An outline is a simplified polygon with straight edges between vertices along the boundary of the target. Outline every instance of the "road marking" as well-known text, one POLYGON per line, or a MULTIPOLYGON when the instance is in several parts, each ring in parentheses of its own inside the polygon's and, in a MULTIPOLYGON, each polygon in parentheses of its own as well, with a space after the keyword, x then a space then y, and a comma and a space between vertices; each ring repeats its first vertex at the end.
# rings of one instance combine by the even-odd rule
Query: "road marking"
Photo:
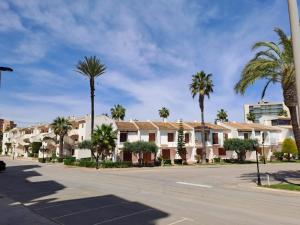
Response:
POLYGON ((193 222, 195 220, 188 218, 182 217, 182 218, 178 220, 168 224, 166 225, 172 225, 180 223, 185 221, 189 221, 193 222))
POLYGON ((213 187, 209 185, 197 184, 193 183, 181 182, 176 182, 177 184, 181 184, 185 185, 194 186, 206 188, 211 188, 213 187))
POLYGON ((128 202, 120 202, 122 203, 112 204, 111 204, 99 207, 88 209, 82 210, 67 214, 60 216, 52 218, 56 220, 57 219, 58 219, 69 216, 78 214, 91 211, 99 209, 102 209, 116 206, 124 204, 128 204, 128 202))
POLYGON ((101 222, 93 224, 94 225, 98 225, 114 221, 129 217, 140 214, 150 211, 152 211, 155 209, 147 209, 145 210, 144 210, 133 213, 122 216, 116 217, 112 219, 105 220, 101 222))

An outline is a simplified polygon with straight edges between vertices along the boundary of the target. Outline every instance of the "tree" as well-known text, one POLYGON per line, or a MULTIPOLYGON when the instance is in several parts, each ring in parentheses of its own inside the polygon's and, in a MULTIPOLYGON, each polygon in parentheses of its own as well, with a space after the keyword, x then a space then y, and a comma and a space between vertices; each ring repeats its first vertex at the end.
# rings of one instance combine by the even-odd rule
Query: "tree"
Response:
POLYGON ((143 153, 152 153, 156 154, 158 150, 158 149, 157 145, 153 142, 137 141, 135 142, 125 142, 124 145, 124 150, 127 151, 132 152, 130 153, 138 154, 139 158, 139 163, 140 167, 142 165, 143 157, 142 158, 143 153))
POLYGON ((117 132, 116 130, 113 130, 112 124, 109 125, 103 124, 101 126, 97 126, 95 131, 93 132, 92 137, 91 143, 91 147, 95 153, 96 163, 96 167, 98 170, 99 166, 99 160, 100 156, 103 159, 108 156, 112 154, 112 152, 116 146, 117 132))
POLYGON ((6 148, 5 155, 7 155, 12 146, 13 145, 9 142, 6 142, 5 144, 6 148))
POLYGON ((96 56, 92 56, 90 57, 84 57, 84 61, 79 60, 79 61, 76 66, 76 71, 81 74, 85 76, 89 79, 90 87, 91 108, 91 135, 92 135, 94 128, 94 111, 95 83, 95 79, 105 73, 106 68, 104 64, 101 63, 100 58, 99 60, 96 56))
POLYGON ((267 81, 264 87, 261 98, 264 97, 267 87, 272 83, 280 83, 283 91, 284 104, 289 108, 294 135, 296 142, 299 158, 300 156, 300 131, 297 119, 297 99, 295 75, 295 69, 293 55, 291 38, 287 37, 285 33, 280 28, 275 28, 274 30, 279 37, 279 41, 278 43, 263 41, 255 43, 252 49, 255 50, 259 49, 254 58, 249 61, 245 66, 242 72, 241 77, 237 84, 235 86, 235 91, 238 93, 244 94, 247 88, 257 81, 262 79, 267 81))
POLYGON ((184 130, 182 120, 180 120, 178 134, 177 146, 177 150, 178 156, 179 154, 182 159, 183 162, 186 158, 186 152, 184 136, 184 130))
POLYGON ((228 122, 228 117, 227 113, 224 109, 220 109, 217 113, 217 117, 216 121, 224 122, 228 122))
POLYGON ((257 140, 249 139, 230 138, 224 141, 224 146, 225 150, 235 151, 236 152, 238 156, 238 160, 242 162, 245 161, 246 155, 246 151, 255 151, 255 149, 258 145, 258 144, 257 140))
POLYGON ((247 120, 253 122, 254 123, 256 119, 256 117, 254 113, 253 112, 249 112, 246 116, 247 116, 247 120))
POLYGON ((278 114, 278 116, 280 116, 287 117, 288 115, 287 111, 283 109, 282 108, 278 114))
POLYGON ((162 107, 159 111, 159 116, 164 119, 167 119, 169 117, 170 113, 169 114, 169 109, 165 108, 167 107, 162 107))
POLYGON ((213 86, 214 86, 211 79, 212 74, 207 74, 203 71, 201 71, 192 76, 192 82, 190 85, 190 90, 192 94, 193 99, 194 98, 198 95, 198 101, 201 113, 201 118, 202 138, 202 143, 203 147, 202 154, 202 163, 205 164, 206 162, 206 152, 205 133, 204 112, 204 102, 205 96, 210 97, 210 93, 214 92, 213 91, 213 86))
POLYGON ((283 141, 282 146, 282 152, 287 154, 287 158, 289 162, 290 160, 290 155, 293 154, 297 154, 297 147, 295 141, 291 138, 287 138, 283 141))
POLYGON ((55 135, 59 136, 59 157, 63 157, 63 144, 64 138, 68 133, 68 131, 72 129, 72 126, 69 120, 63 117, 57 117, 51 124, 51 126, 55 134, 55 135))
POLYGON ((115 104, 113 108, 111 108, 111 117, 114 119, 119 120, 117 121, 124 120, 125 116, 126 109, 121 105, 117 104, 116 106, 115 104))

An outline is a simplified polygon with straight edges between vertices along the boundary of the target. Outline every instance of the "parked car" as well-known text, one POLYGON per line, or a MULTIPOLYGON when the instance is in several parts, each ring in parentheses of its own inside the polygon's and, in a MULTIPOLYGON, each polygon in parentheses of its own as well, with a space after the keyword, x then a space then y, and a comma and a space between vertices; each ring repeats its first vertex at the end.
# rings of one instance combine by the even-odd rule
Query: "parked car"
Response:
POLYGON ((6 163, 5 162, 0 160, 0 171, 4 171, 6 168, 6 163))

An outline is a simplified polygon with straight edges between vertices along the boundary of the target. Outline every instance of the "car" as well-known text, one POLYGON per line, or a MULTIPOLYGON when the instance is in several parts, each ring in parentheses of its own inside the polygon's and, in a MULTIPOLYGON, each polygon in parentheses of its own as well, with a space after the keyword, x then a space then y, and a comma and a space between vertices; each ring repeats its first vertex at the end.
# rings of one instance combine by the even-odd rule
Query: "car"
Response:
POLYGON ((6 163, 5 162, 0 160, 0 171, 4 171, 6 168, 6 163))

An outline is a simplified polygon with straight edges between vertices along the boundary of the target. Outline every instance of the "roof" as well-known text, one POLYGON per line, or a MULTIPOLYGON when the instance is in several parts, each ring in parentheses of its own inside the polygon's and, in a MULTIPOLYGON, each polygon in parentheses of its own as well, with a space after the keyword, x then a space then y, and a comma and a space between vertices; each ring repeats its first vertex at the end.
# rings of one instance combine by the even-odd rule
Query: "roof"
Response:
POLYGON ((138 131, 138 129, 136 125, 132 122, 126 122, 120 121, 116 121, 116 123, 118 130, 123 131, 138 131))
MULTIPOLYGON (((205 123, 205 127, 206 129, 217 130, 228 130, 228 129, 220 125, 218 125, 210 123, 205 123)), ((186 122, 186 124, 187 124, 195 129, 201 129, 201 123, 199 122, 186 122)))
POLYGON ((178 130, 177 128, 170 123, 168 122, 154 122, 152 123, 156 126, 161 130, 178 130))
POLYGON ((157 128, 150 122, 141 122, 135 121, 134 123, 137 125, 140 130, 156 130, 157 128))
POLYGON ((224 125, 226 125, 236 129, 239 131, 247 131, 251 132, 253 128, 256 131, 280 131, 280 129, 273 126, 267 126, 262 124, 254 123, 247 123, 229 122, 224 122, 224 125))
MULTIPOLYGON (((184 122, 181 124, 183 125, 183 129, 186 130, 192 130, 193 128, 184 122)), ((178 122, 168 122, 178 130, 180 125, 180 123, 178 122)))

